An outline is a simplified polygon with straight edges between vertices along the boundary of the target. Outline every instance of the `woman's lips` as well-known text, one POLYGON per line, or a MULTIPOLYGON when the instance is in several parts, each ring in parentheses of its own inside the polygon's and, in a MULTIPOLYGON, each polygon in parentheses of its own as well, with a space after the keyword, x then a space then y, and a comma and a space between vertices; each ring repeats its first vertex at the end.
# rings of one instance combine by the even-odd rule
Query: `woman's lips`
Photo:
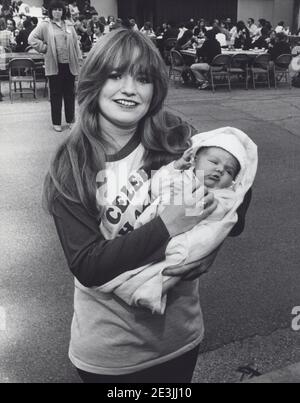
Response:
POLYGON ((116 99, 118 100, 114 100, 114 102, 123 107, 129 108, 133 108, 139 105, 137 102, 131 100, 121 99, 116 99))

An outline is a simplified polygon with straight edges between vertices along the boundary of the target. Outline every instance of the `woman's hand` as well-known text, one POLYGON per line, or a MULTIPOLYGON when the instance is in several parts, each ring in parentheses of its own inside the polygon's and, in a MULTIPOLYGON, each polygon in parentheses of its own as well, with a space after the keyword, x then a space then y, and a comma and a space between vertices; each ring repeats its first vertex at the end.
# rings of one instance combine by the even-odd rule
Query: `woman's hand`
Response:
MULTIPOLYGON (((217 206, 217 202, 214 198, 213 194, 208 192, 207 188, 204 186, 204 197, 197 199, 195 193, 193 193, 194 196, 184 198, 183 203, 185 200, 187 204, 177 205, 172 205, 166 206, 160 216, 166 227, 170 235, 170 237, 174 237, 182 233, 184 233, 192 229, 196 225, 206 218, 215 210, 217 206), (189 214, 187 216, 187 211, 192 211, 193 209, 197 210, 202 210, 201 214, 193 216, 189 214)), ((198 192, 200 187, 198 183, 198 192)))

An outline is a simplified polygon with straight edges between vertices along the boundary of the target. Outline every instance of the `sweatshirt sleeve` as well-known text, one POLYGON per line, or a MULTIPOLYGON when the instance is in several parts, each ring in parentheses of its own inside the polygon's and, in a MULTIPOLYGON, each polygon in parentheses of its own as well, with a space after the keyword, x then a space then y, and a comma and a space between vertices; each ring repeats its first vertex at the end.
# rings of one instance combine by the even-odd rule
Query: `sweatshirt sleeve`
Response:
POLYGON ((130 233, 112 240, 105 240, 99 229, 99 224, 97 219, 88 214, 83 206, 69 201, 62 197, 58 197, 55 202, 54 209, 54 219, 57 231, 70 269, 73 274, 81 284, 87 287, 100 286, 111 280, 126 271, 135 269, 149 263, 165 259, 165 250, 170 237, 166 227, 160 217, 155 218, 155 219, 130 233))

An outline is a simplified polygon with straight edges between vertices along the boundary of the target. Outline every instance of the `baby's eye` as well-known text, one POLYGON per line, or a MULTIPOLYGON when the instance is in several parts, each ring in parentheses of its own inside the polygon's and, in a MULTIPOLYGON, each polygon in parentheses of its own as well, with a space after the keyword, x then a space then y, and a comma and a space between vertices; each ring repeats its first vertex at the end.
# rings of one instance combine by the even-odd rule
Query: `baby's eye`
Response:
POLYGON ((210 162, 216 165, 217 164, 219 163, 215 160, 211 160, 213 159, 209 160, 210 162))
POLYGON ((228 169, 226 170, 229 175, 233 177, 234 175, 233 171, 230 169, 228 169))

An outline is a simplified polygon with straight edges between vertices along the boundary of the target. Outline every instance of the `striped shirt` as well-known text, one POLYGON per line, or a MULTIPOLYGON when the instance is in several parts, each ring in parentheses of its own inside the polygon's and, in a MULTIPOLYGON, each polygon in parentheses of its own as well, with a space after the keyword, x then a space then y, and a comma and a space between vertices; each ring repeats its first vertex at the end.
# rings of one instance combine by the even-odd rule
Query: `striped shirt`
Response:
POLYGON ((14 39, 13 34, 11 31, 6 30, 2 30, 1 32, 0 30, 0 46, 2 46, 5 48, 11 48, 12 44, 14 43, 14 39))

